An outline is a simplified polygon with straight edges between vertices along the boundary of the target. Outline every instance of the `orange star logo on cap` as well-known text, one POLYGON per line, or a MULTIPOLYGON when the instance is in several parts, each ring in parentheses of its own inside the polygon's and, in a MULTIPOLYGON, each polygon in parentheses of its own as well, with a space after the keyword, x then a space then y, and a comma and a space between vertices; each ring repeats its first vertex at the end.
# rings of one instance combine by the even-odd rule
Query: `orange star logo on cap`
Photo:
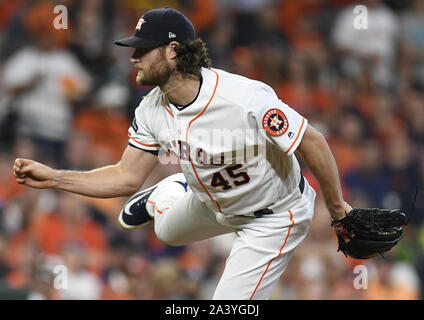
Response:
POLYGON ((141 18, 140 18, 137 24, 136 29, 139 30, 140 30, 142 25, 147 22, 143 17, 141 18))

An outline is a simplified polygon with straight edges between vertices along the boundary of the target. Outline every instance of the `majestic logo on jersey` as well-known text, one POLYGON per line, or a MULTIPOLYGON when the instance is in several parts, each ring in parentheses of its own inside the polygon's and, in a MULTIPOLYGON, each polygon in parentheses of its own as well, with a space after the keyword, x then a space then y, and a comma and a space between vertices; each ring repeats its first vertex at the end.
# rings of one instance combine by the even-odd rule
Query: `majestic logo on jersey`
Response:
POLYGON ((137 22, 136 30, 140 30, 142 25, 148 21, 144 20, 143 16, 142 18, 139 19, 138 24, 137 22))
POLYGON ((285 115, 281 110, 273 108, 273 109, 268 110, 265 114, 262 121, 263 127, 269 135, 274 136, 280 136, 285 133, 288 129, 288 121, 285 115))

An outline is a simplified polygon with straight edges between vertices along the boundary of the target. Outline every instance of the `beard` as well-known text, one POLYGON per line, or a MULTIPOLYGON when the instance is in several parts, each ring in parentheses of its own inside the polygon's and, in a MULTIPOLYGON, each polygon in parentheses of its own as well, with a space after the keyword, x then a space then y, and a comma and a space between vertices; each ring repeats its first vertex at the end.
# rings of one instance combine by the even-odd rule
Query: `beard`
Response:
POLYGON ((156 63, 152 64, 148 70, 144 69, 143 70, 139 70, 136 78, 136 82, 140 85, 153 86, 161 86, 168 82, 169 78, 170 78, 173 71, 164 58, 162 60, 156 63))

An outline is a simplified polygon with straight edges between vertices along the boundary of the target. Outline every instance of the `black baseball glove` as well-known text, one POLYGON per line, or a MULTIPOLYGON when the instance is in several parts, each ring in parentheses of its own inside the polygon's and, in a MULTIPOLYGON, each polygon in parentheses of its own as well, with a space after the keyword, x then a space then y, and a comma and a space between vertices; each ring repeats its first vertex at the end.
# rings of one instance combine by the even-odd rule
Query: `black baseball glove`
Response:
POLYGON ((368 259, 382 254, 388 251, 398 243, 403 236, 403 230, 402 226, 407 224, 407 216, 399 210, 391 210, 375 208, 355 208, 348 213, 345 217, 337 220, 333 220, 331 225, 335 228, 336 233, 338 237, 338 242, 339 246, 338 251, 342 251, 345 255, 357 259, 368 259), (351 237, 350 241, 345 241, 345 237, 351 237))

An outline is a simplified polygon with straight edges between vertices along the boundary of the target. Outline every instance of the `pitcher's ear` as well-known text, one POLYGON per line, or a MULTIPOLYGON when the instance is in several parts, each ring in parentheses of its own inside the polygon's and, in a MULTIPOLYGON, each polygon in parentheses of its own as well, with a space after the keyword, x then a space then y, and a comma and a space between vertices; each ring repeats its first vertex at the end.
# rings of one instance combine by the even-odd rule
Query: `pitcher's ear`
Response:
POLYGON ((174 58, 178 55, 177 54, 175 50, 175 46, 176 48, 179 44, 179 42, 175 41, 173 41, 168 44, 168 48, 170 49, 169 53, 170 55, 170 59, 176 59, 174 58))

